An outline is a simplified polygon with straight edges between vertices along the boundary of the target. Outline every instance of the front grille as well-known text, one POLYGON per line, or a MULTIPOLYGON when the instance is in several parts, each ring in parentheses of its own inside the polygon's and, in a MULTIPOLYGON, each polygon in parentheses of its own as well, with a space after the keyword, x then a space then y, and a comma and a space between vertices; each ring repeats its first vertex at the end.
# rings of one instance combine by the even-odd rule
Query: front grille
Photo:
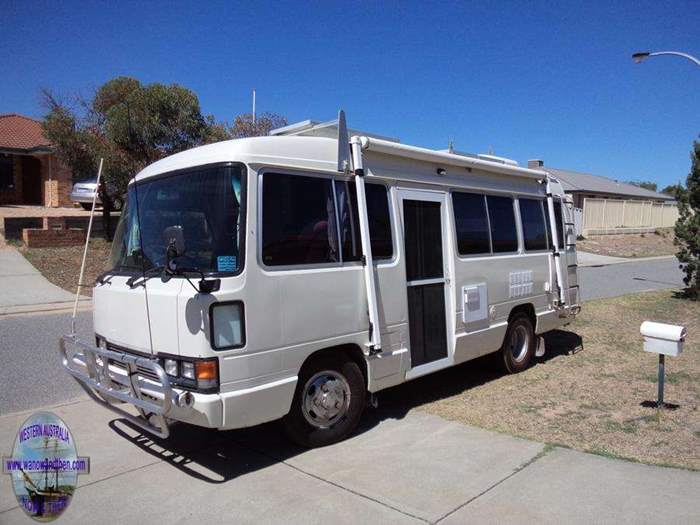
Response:
MULTIPOLYGON (((145 357, 154 360, 149 356, 139 352, 135 352, 114 344, 107 342, 107 349, 111 351, 128 354, 139 357, 145 357)), ((137 371, 142 377, 158 381, 159 379, 155 373, 151 370, 137 365, 137 371)), ((126 367, 124 364, 110 360, 109 364, 127 373, 126 367)))

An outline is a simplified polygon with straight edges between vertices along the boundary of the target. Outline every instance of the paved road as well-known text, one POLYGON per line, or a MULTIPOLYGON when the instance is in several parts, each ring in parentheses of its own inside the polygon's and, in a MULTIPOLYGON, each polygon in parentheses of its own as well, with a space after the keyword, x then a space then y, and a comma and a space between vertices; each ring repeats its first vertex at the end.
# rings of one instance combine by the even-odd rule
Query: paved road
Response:
POLYGON ((637 292, 662 289, 683 287, 682 273, 678 267, 676 258, 647 261, 630 262, 599 267, 587 267, 579 268, 579 279, 583 300, 612 297, 637 292))
MULTIPOLYGON (((63 371, 59 359, 58 342, 61 335, 70 331, 70 314, 34 314, 0 317, 0 415, 61 402, 85 395, 76 382, 63 371)), ((92 315, 90 311, 78 313, 76 330, 83 337, 92 337, 92 315)))
MULTIPOLYGON (((82 390, 60 368, 58 357, 57 343, 61 335, 69 330, 70 314, 44 314, 0 317, 0 396, 0 415, 73 399, 82 394, 82 390)), ((682 285, 681 274, 674 259, 629 263, 579 269, 583 300, 614 296, 643 290, 678 287, 682 285)), ((77 330, 84 337, 92 339, 91 312, 79 312, 77 330)))

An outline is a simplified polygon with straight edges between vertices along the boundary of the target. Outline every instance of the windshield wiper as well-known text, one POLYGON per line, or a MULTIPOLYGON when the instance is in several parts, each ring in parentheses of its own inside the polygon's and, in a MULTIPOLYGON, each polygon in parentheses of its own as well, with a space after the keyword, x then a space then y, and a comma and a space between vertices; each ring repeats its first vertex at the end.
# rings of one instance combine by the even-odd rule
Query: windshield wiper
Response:
POLYGON ((149 279, 163 273, 166 268, 162 265, 147 269, 140 274, 135 275, 129 278, 125 283, 132 289, 144 283, 149 279))

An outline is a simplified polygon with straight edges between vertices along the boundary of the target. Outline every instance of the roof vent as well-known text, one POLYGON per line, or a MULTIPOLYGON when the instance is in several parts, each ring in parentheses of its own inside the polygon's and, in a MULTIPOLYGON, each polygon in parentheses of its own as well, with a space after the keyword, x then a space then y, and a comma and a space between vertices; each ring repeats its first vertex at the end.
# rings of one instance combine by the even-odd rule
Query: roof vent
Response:
POLYGON ((540 159, 530 159, 532 160, 528 160, 528 162, 527 167, 531 169, 538 169, 543 167, 544 165, 544 161, 540 159))
POLYGON ((514 160, 489 154, 478 154, 477 156, 479 159, 513 166, 518 166, 518 162, 514 160))

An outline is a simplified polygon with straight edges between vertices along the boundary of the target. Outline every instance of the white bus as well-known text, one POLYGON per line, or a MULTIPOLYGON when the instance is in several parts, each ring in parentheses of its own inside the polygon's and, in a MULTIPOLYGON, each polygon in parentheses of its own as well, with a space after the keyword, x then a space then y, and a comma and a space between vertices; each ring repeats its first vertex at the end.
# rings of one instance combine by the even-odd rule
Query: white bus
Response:
POLYGON ((559 182, 543 171, 521 168, 509 160, 436 151, 360 134, 349 137, 342 112, 332 126, 306 123, 281 129, 270 136, 221 142, 173 155, 144 168, 128 185, 128 201, 117 228, 108 271, 98 278, 93 291, 95 343, 81 340, 72 332, 61 339, 63 366, 95 400, 151 433, 166 438, 173 421, 221 429, 243 428, 282 418, 289 437, 306 447, 323 446, 347 437, 356 426, 366 405, 383 389, 494 352, 500 352, 505 369, 512 373, 525 369, 545 348, 540 334, 567 324, 580 308, 572 211, 559 182))

